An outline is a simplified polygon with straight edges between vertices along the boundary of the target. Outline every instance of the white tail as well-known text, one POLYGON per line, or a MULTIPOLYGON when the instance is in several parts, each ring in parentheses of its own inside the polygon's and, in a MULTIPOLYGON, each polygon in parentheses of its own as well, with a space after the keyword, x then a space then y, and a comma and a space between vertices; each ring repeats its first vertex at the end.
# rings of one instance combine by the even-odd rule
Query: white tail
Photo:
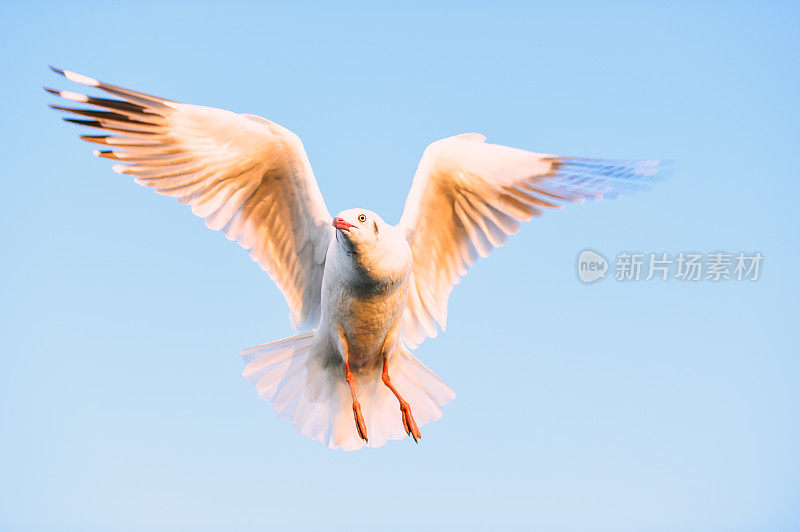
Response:
MULTIPOLYGON (((355 425, 349 388, 344 378, 344 366, 342 362, 333 363, 318 354, 314 339, 314 330, 281 340, 249 348, 240 353, 247 365, 242 375, 257 389, 259 396, 272 403, 273 409, 278 416, 291 422, 296 430, 302 435, 319 441, 331 448, 354 450, 367 446, 376 447, 384 445, 388 440, 406 437, 398 401, 381 380, 380 372, 356 376, 356 389, 367 427, 369 443, 365 444, 359 437, 355 425)), ((393 384, 409 403, 418 426, 437 420, 442 416, 442 407, 456 396, 454 392, 406 349, 402 349, 389 359, 389 371, 393 384)))

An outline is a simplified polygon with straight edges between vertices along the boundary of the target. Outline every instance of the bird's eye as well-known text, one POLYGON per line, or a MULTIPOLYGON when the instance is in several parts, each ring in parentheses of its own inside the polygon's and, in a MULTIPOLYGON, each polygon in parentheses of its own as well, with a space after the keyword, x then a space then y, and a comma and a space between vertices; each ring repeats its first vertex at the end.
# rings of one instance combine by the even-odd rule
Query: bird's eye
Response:
POLYGON ((366 215, 365 214, 362 214, 358 215, 358 221, 362 223, 364 223, 367 219, 366 215))

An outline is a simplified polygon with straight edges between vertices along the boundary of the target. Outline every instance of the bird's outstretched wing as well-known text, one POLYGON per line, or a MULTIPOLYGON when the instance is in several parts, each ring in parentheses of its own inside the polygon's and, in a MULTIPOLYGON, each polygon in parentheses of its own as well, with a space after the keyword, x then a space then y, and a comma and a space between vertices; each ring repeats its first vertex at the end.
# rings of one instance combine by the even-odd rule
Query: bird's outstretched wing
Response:
POLYGON ((260 117, 207 107, 184 104, 104 83, 82 75, 53 68, 56 72, 75 82, 99 89, 117 98, 111 99, 88 96, 69 91, 45 90, 66 99, 100 109, 51 106, 55 109, 72 113, 86 119, 64 119, 77 124, 103 130, 112 134, 80 137, 107 148, 95 151, 96 155, 118 161, 113 170, 133 176, 136 183, 153 188, 157 193, 174 197, 187 206, 212 229, 222 231, 228 239, 238 241, 273 279, 287 300, 294 327, 316 325, 320 311, 320 290, 326 251, 332 234, 331 221, 301 141, 296 135, 283 127, 260 117))
POLYGON ((487 257, 494 248, 503 245, 508 236, 517 232, 521 222, 542 214, 545 208, 561 208, 564 203, 612 197, 622 193, 645 189, 662 174, 663 165, 657 161, 614 161, 565 157, 534 153, 509 147, 485 143, 485 137, 475 132, 438 140, 427 147, 418 166, 400 222, 413 252, 413 267, 407 307, 402 318, 403 338, 412 347, 437 334, 437 323, 443 330, 446 321, 448 297, 454 286, 478 257, 487 257))

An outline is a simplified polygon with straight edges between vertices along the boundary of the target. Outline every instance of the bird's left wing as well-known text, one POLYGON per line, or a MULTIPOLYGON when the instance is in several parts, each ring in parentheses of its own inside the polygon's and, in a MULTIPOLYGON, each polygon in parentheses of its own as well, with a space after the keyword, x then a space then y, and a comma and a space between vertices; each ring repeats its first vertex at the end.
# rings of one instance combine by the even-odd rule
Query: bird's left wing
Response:
POLYGON ((113 135, 81 136, 86 140, 109 148, 95 151, 96 155, 118 161, 114 171, 133 176, 136 183, 153 188, 157 193, 174 197, 187 206, 212 229, 222 231, 228 239, 238 241, 270 276, 282 292, 290 308, 293 324, 297 327, 316 324, 320 311, 320 289, 327 247, 332 235, 331 220, 300 139, 289 130, 264 118, 208 107, 184 104, 104 83, 82 75, 53 68, 69 80, 99 89, 119 99, 98 98, 69 91, 45 90, 66 99, 100 109, 50 106, 86 118, 65 120, 103 130, 113 135))
POLYGON ((402 318, 403 340, 412 347, 437 334, 437 326, 445 327, 449 294, 478 256, 486 258, 494 248, 504 244, 508 236, 517 232, 521 222, 542 214, 545 208, 561 208, 564 203, 612 197, 619 194, 648 188, 662 173, 663 165, 657 161, 614 161, 565 157, 534 153, 504 146, 485 143, 485 137, 474 132, 436 141, 427 147, 417 169, 399 225, 405 230, 413 255, 412 277, 406 309, 402 318))

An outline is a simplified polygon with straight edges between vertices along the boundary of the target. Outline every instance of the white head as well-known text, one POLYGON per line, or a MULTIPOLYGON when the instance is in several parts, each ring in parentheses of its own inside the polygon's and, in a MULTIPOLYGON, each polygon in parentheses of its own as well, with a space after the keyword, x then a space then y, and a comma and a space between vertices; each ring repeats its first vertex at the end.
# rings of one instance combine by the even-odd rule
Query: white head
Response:
POLYGON ((381 234, 388 226, 377 214, 369 210, 356 208, 343 211, 334 218, 332 224, 336 229, 336 239, 339 244, 344 247, 348 254, 367 255, 378 245, 381 234))
POLYGON ((377 214, 369 210, 357 208, 340 212, 333 220, 332 225, 336 228, 334 245, 342 251, 340 255, 358 275, 371 277, 375 280, 395 279, 410 271, 411 257, 410 249, 401 230, 388 224, 377 214))

